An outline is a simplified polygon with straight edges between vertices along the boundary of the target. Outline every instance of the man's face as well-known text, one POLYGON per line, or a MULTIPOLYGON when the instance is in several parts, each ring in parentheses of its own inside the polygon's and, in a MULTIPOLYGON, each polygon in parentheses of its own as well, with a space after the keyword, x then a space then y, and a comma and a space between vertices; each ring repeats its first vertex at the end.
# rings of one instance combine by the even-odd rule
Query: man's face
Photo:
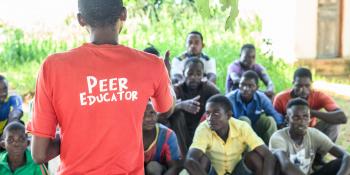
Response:
POLYGON ((193 89, 193 90, 197 89, 200 84, 203 77, 204 72, 203 69, 203 65, 202 65, 199 63, 189 63, 189 64, 186 68, 184 74, 185 78, 185 82, 188 88, 193 89))
POLYGON ((255 60, 256 54, 254 49, 244 49, 241 54, 240 61, 242 65, 246 68, 250 69, 255 64, 255 60))
POLYGON ((153 108, 152 104, 149 102, 146 107, 146 109, 144 113, 143 126, 143 130, 150 130, 154 129, 157 122, 157 120, 158 118, 156 113, 154 109, 153 108))
POLYGON ((197 56, 201 54, 203 46, 203 41, 202 41, 200 36, 197 34, 191 34, 189 35, 188 36, 186 42, 187 53, 191 55, 193 55, 197 56))
POLYGON ((239 84, 239 91, 240 95, 244 100, 248 100, 252 99, 257 89, 257 85, 254 79, 248 79, 244 77, 242 77, 239 84))
POLYGON ((295 79, 293 83, 293 91, 296 96, 299 97, 306 99, 307 99, 310 93, 311 86, 311 82, 310 78, 306 77, 295 77, 295 79))
POLYGON ((298 135, 305 135, 309 124, 310 118, 310 112, 308 107, 303 105, 296 105, 298 106, 293 106, 287 110, 287 114, 289 125, 292 131, 293 132, 298 135))
POLYGON ((205 108, 206 108, 207 121, 210 127, 213 131, 219 131, 224 128, 228 125, 228 120, 231 115, 225 111, 225 109, 217 103, 209 103, 211 102, 207 103, 205 108))
POLYGON ((26 134, 21 130, 15 130, 11 131, 8 131, 4 140, 4 144, 5 148, 10 156, 19 156, 23 155, 26 149, 28 144, 26 134))
POLYGON ((8 87, 6 82, 4 81, 0 81, 0 104, 4 103, 8 95, 8 87))

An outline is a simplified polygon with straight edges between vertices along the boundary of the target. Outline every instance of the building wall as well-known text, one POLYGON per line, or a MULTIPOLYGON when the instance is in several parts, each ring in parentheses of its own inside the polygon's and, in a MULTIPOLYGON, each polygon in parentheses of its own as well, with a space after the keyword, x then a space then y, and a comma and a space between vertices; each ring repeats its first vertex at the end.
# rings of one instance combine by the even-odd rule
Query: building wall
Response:
POLYGON ((281 58, 285 59, 287 62, 291 62, 295 57, 295 44, 296 38, 295 34, 296 14, 296 4, 294 0, 273 1, 269 0, 263 0, 264 8, 261 8, 261 12, 260 15, 262 19, 263 23, 263 33, 264 37, 272 40, 272 48, 275 56, 281 58))
POLYGON ((310 59, 314 59, 316 57, 317 53, 317 26, 318 4, 318 0, 296 0, 296 4, 295 13, 296 22, 294 27, 295 29, 295 43, 294 47, 295 55, 296 58, 310 59))
POLYGON ((344 13, 343 22, 343 36, 342 40, 343 48, 343 56, 349 58, 350 58, 350 1, 348 0, 344 0, 344 8, 343 15, 344 13))

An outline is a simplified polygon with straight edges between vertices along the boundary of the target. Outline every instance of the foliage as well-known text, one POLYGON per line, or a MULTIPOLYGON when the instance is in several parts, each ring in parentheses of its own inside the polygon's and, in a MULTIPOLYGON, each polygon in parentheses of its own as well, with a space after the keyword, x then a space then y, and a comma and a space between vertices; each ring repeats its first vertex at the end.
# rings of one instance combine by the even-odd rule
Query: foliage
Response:
MULTIPOLYGON (((135 3, 129 3, 127 7, 128 11, 128 19, 122 32, 120 38, 121 44, 142 50, 150 44, 153 44, 160 52, 164 54, 166 50, 170 50, 172 58, 178 55, 185 51, 185 40, 188 33, 193 30, 198 30, 203 34, 204 38, 205 47, 203 51, 210 56, 216 59, 217 65, 217 84, 221 91, 224 92, 227 65, 239 57, 239 51, 241 46, 246 43, 250 43, 255 44, 258 50, 257 62, 264 65, 275 83, 277 92, 289 86, 292 68, 279 59, 275 59, 268 55, 266 55, 259 49, 264 43, 260 35, 261 29, 261 20, 257 17, 245 19, 237 18, 235 31, 226 31, 221 25, 226 23, 225 15, 225 11, 216 11, 212 13, 210 19, 202 18, 196 11, 194 6, 190 6, 191 2, 186 2, 175 4, 164 1, 157 11, 159 18, 159 22, 153 18, 149 18, 148 11, 139 10, 139 4, 135 3)), ((66 19, 58 31, 45 31, 37 33, 27 33, 18 29, 9 27, 5 25, 1 28, 5 38, 0 46, 0 73, 4 74, 9 78, 11 87, 17 90, 21 95, 34 92, 35 80, 39 66, 43 59, 48 55, 57 52, 64 51, 82 44, 86 38, 80 36, 87 36, 86 31, 82 28, 77 26, 76 19, 72 16, 66 19), (65 36, 63 37, 54 36, 58 34, 65 36)))

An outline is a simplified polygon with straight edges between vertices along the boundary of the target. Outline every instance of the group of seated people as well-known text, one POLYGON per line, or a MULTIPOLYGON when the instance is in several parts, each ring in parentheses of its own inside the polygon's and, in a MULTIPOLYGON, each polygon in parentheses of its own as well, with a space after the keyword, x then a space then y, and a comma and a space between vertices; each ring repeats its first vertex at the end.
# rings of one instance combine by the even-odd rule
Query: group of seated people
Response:
MULTIPOLYGON (((216 69, 215 60, 201 52, 204 46, 202 33, 195 31, 188 34, 186 42, 187 51, 174 59, 167 66, 177 99, 174 113, 169 118, 157 121, 151 102, 147 106, 143 126, 143 131, 145 154, 145 174, 151 175, 170 174, 191 174, 195 175, 210 174, 226 175, 231 174, 237 175, 262 174, 287 175, 315 175, 350 174, 350 158, 347 152, 334 143, 339 135, 339 125, 347 122, 347 117, 331 97, 324 93, 312 88, 312 75, 310 70, 306 68, 299 68, 295 70, 293 77, 292 88, 279 93, 275 97, 274 86, 264 67, 255 62, 255 47, 248 43, 241 48, 240 58, 229 65, 227 70, 226 87, 226 95, 221 95, 216 85, 216 69), (259 90, 259 83, 260 79, 267 86, 265 91, 259 90), (328 153, 336 158, 328 161, 323 157, 328 153), (164 130, 166 134, 161 134, 161 130, 164 130), (149 117, 152 112, 154 117, 149 117)), ((143 51, 160 56, 159 52, 152 46, 143 51)))
MULTIPOLYGON (((241 49, 240 59, 234 61, 228 66, 226 82, 226 94, 222 96, 216 85, 216 61, 202 52, 204 46, 202 33, 194 31, 188 34, 186 41, 186 52, 169 62, 169 52, 167 52, 165 61, 177 100, 174 113, 170 117, 163 119, 158 118, 151 102, 147 103, 143 121, 144 168, 146 175, 176 174, 209 175, 248 175, 252 174, 297 175, 350 175, 350 158, 348 153, 334 143, 339 135, 339 125, 347 122, 347 117, 331 97, 322 92, 312 88, 312 74, 308 68, 299 68, 295 70, 291 89, 281 92, 275 96, 274 86, 264 67, 255 62, 255 47, 250 44, 244 45, 241 49), (259 90, 259 83, 260 79, 267 86, 265 91, 259 90), (336 158, 326 162, 324 156, 329 153, 336 158)), ((0 154, 0 174, 42 174, 47 172, 46 166, 33 163, 28 148, 29 141, 21 118, 23 114, 21 97, 16 95, 8 96, 8 81, 0 74, 0 129, 2 150, 0 154)), ((160 56, 159 52, 152 46, 143 51, 160 56)))

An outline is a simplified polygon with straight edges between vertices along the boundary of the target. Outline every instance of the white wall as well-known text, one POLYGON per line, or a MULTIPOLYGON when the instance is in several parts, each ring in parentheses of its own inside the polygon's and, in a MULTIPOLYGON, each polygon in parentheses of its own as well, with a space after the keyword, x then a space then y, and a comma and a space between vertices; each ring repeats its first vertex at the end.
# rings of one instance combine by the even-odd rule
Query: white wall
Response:
POLYGON ((295 30, 296 19, 295 18, 296 14, 295 8, 296 10, 296 4, 294 0, 273 1, 269 0, 264 0, 264 8, 261 8, 261 16, 263 23, 263 33, 264 37, 272 39, 274 55, 278 57, 282 58, 289 62, 293 61, 295 57, 295 30))
POLYGON ((316 0, 296 0, 296 22, 294 28, 295 26, 295 45, 294 49, 296 58, 313 59, 317 56, 317 27, 318 1, 316 0))
POLYGON ((343 29, 343 56, 346 57, 350 57, 350 1, 348 0, 344 0, 344 8, 343 29))

